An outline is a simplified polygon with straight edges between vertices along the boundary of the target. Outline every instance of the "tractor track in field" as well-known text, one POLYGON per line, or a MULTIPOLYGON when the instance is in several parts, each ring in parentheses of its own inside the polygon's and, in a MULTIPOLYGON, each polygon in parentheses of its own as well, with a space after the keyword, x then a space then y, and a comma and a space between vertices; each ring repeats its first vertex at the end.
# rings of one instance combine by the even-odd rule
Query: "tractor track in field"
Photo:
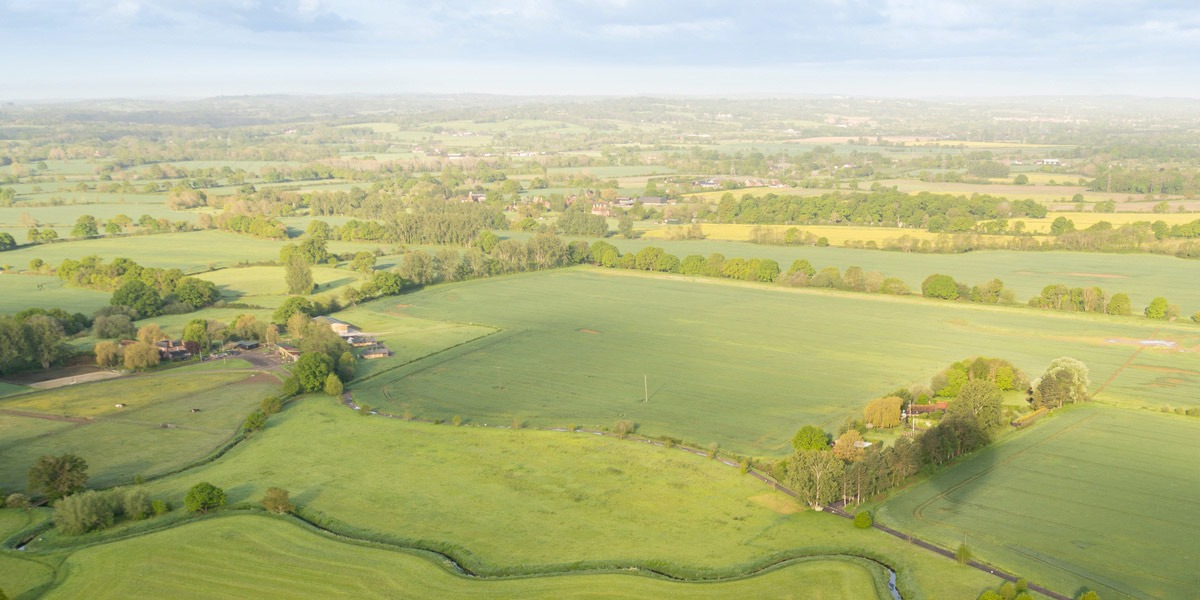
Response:
MULTIPOLYGON (((958 560, 953 551, 878 523, 873 523, 871 527, 894 537, 953 560, 958 560)), ((662 441, 636 436, 622 436, 609 432, 579 428, 574 432, 643 443, 648 445, 666 448, 666 444, 662 441)), ((800 500, 799 494, 783 485, 773 478, 750 467, 745 473, 771 487, 776 491, 800 500)), ((963 564, 1007 581, 1016 582, 1019 578, 1013 574, 975 560, 969 560, 963 564)), ((1069 596, 1056 592, 1032 582, 1028 582, 1028 589, 1057 600, 1074 600, 1069 596)), ((370 414, 386 418, 427 423, 433 423, 432 419, 408 418, 371 409, 370 414)), ((844 510, 842 504, 836 503, 825 508, 829 513, 852 521, 854 516, 844 510)), ((675 443, 672 447, 697 456, 711 457, 711 452, 675 443)), ((341 397, 342 404, 351 410, 362 410, 354 401, 352 392, 346 390, 341 397)), ((741 464, 725 457, 715 456, 714 459, 728 467, 742 469, 741 464)), ((531 427, 532 430, 566 432, 568 428, 541 428, 531 427)), ((497 429, 512 429, 512 426, 494 425, 475 425, 497 429)), ((1064 432, 1094 417, 1093 415, 1073 425, 1064 432)), ((1064 433, 1059 431, 1055 436, 1064 433)))
MULTIPOLYGON (((1118 367, 1116 371, 1092 394, 1088 398, 1089 400, 1097 397, 1102 392, 1122 373, 1127 369, 1147 346, 1139 345, 1128 359, 1118 367)), ((1161 331, 1161 327, 1154 330, 1150 337, 1157 339, 1161 331)))

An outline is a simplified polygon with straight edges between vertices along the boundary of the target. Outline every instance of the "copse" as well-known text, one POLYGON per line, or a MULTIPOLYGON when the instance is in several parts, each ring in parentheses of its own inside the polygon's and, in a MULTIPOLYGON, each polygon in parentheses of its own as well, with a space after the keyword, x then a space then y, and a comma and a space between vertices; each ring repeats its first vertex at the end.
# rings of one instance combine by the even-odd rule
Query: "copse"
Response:
POLYGON ((88 477, 87 471, 88 467, 87 462, 82 458, 69 452, 60 456, 44 455, 37 460, 28 473, 29 490, 45 495, 53 501, 83 489, 88 477))
POLYGON ((1087 401, 1090 383, 1088 367, 1081 361, 1070 357, 1061 357, 1052 361, 1043 375, 1032 382, 1031 387, 1033 391, 1033 403, 1038 407, 1056 408, 1068 403, 1087 401))
POLYGON ((897 396, 888 396, 872 400, 864 410, 864 421, 874 427, 879 428, 890 428, 898 426, 901 421, 901 413, 904 400, 897 396))
POLYGON ((923 296, 927 298, 933 298, 951 300, 959 298, 958 287, 954 279, 948 275, 938 274, 934 274, 926 278, 923 282, 921 287, 923 296))

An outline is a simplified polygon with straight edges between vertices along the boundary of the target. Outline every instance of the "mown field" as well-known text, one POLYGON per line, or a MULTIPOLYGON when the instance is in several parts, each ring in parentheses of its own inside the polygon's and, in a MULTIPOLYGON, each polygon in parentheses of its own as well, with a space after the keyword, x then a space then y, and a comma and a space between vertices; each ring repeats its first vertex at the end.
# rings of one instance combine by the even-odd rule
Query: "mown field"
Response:
POLYGON ((670 435, 755 455, 782 455, 795 428, 808 422, 833 429, 873 398, 912 383, 922 383, 950 363, 974 355, 1005 357, 1036 377, 1051 359, 1068 354, 1087 362, 1096 388, 1111 378, 1100 397, 1109 402, 1156 405, 1165 401, 1196 405, 1186 397, 1200 375, 1191 369, 1189 353, 1142 350, 1121 341, 1168 338, 1189 349, 1200 342, 1200 329, 1142 321, 889 297, 733 284, 716 280, 640 276, 624 271, 577 269, 436 286, 396 299, 381 300, 358 309, 425 319, 487 324, 504 330, 381 374, 352 386, 357 401, 399 414, 448 419, 455 415, 490 424, 585 425, 610 426, 619 419, 633 419, 648 435, 670 435), (1146 377, 1156 377, 1161 389, 1146 388, 1146 377))
POLYGON ((1122 292, 1130 296, 1136 311, 1140 310, 1155 297, 1162 296, 1182 307, 1185 319, 1200 308, 1200 287, 1193 284, 1200 276, 1200 261, 1148 254, 1112 254, 1068 252, 977 251, 964 254, 919 254, 843 248, 789 247, 716 240, 678 241, 612 238, 608 240, 623 252, 636 251, 646 246, 658 246, 682 258, 690 253, 706 256, 712 253, 721 253, 728 257, 775 259, 785 271, 798 258, 808 259, 817 269, 833 265, 841 270, 853 265, 902 279, 912 288, 919 291, 921 282, 932 273, 945 273, 971 285, 998 278, 1015 291, 1018 302, 1025 302, 1048 285, 1060 283, 1070 286, 1099 286, 1110 294, 1122 292))
POLYGON ((278 387, 278 380, 250 369, 242 360, 231 360, 225 363, 213 362, 166 371, 7 397, 0 401, 0 448, 0 490, 24 490, 27 471, 39 455, 75 452, 89 463, 90 486, 107 486, 126 483, 138 475, 149 476, 194 462, 231 438, 247 414, 278 387), (126 403, 126 408, 115 408, 118 403, 126 403))
POLYGON ((262 598, 448 598, 724 598, 739 597, 828 600, 891 599, 886 589, 878 589, 871 563, 834 559, 799 562, 752 578, 720 583, 682 583, 631 575, 578 575, 509 580, 473 580, 452 574, 425 556, 335 541, 280 520, 251 516, 232 516, 184 525, 175 529, 82 550, 68 557, 62 568, 70 574, 44 598, 262 598))
POLYGON ((994 579, 929 552, 913 552, 907 544, 874 530, 858 530, 842 518, 800 509, 791 499, 723 464, 687 452, 581 433, 433 425, 360 415, 323 396, 309 396, 290 405, 261 432, 212 463, 147 485, 151 494, 178 502, 194 482, 209 481, 228 490, 230 502, 256 502, 271 485, 286 488, 304 516, 340 533, 401 545, 417 545, 448 553, 467 568, 482 574, 542 573, 577 569, 584 564, 600 567, 642 566, 686 578, 736 576, 788 557, 868 552, 897 567, 908 598, 971 597, 994 579))
POLYGON ((1102 598, 1190 598, 1200 587, 1200 577, 1195 568, 1200 521, 1200 467, 1194 445, 1200 430, 1200 419, 1099 407, 1082 407, 1069 411, 1008 439, 891 499, 878 512, 881 521, 943 545, 953 546, 965 541, 976 555, 1059 590, 1073 590, 1081 586, 1099 590, 1102 598))
MULTIPOLYGON (((288 298, 284 267, 272 266, 256 266, 250 267, 225 269, 199 274, 198 278, 210 281, 217 285, 223 299, 233 302, 276 308, 288 298)), ((338 269, 330 267, 313 267, 312 274, 316 288, 315 293, 322 295, 332 292, 340 293, 340 289, 347 285, 359 285, 367 276, 348 269, 338 269)))

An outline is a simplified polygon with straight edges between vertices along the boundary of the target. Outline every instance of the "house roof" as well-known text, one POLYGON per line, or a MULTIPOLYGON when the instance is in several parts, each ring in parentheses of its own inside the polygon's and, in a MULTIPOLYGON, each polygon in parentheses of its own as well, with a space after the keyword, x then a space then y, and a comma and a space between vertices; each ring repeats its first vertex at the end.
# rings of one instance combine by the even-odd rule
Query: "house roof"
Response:
POLYGON ((319 316, 312 319, 315 322, 330 324, 335 324, 348 325, 350 324, 340 320, 332 317, 324 316, 319 316))

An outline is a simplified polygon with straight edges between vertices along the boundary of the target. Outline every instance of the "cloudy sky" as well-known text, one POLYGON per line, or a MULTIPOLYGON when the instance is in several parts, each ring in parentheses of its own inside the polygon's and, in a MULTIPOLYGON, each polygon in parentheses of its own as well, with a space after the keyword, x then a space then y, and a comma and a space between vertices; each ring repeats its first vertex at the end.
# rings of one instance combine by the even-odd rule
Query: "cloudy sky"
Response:
POLYGON ((6 59, 0 99, 122 97, 191 97, 268 93, 325 93, 475 92, 509 94, 665 94, 742 95, 845 94, 885 96, 964 96, 1092 93, 1200 97, 1200 4, 1193 0, 743 0, 739 1, 663 0, 0 0, 0 51, 6 59))

